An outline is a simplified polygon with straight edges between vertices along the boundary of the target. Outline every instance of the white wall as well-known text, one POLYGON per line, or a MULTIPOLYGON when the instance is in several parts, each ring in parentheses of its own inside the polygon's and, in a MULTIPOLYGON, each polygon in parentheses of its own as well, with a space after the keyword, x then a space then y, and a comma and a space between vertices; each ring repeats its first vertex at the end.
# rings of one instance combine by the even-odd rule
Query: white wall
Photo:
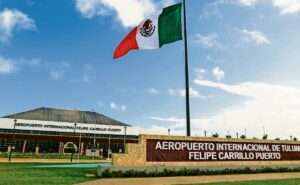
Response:
MULTIPOLYGON (((47 131, 64 132, 68 132, 73 133, 74 131, 74 123, 66 122, 41 121, 37 120, 31 120, 17 119, 16 129, 21 130, 26 130, 47 131), (64 127, 62 128, 56 128, 58 127, 64 127)), ((76 129, 76 133, 86 133, 93 134, 93 133, 100 134, 124 135, 124 126, 102 125, 93 124, 77 123, 76 129), (96 128, 96 130, 93 129, 96 128)), ((13 129, 14 125, 14 119, 8 118, 0 118, 0 129, 13 129)), ((139 133, 139 129, 134 127, 127 127, 126 134, 129 135, 138 135, 139 133)))

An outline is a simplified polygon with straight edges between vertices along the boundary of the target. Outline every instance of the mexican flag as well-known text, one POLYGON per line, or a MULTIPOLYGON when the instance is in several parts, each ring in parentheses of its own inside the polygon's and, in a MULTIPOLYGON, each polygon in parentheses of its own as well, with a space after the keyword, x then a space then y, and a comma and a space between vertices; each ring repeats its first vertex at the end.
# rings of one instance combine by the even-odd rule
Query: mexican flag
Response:
POLYGON ((144 20, 129 33, 122 41, 115 50, 113 58, 115 59, 123 56, 131 50, 138 49, 156 49, 161 47, 165 44, 168 44, 182 39, 181 9, 183 4, 179 3, 165 8, 161 11, 149 17, 144 20))

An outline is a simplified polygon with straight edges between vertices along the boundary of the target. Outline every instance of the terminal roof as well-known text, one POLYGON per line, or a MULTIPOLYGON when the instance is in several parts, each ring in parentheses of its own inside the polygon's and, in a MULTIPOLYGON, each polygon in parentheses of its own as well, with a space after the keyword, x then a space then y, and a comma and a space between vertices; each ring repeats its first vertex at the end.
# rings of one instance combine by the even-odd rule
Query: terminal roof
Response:
POLYGON ((100 114, 96 112, 90 111, 72 110, 64 109, 50 108, 42 107, 35 109, 31 110, 10 115, 4 116, 3 118, 23 119, 30 120, 35 120, 50 121, 61 122, 82 123, 96 124, 103 125, 125 126, 131 126, 113 119, 104 115, 100 114))

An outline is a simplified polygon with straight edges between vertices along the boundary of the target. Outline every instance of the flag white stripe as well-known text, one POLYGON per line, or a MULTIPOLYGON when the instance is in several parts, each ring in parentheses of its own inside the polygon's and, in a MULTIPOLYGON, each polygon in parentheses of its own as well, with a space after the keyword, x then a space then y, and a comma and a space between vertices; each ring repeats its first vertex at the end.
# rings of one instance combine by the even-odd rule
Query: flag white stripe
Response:
POLYGON ((155 49, 159 48, 159 44, 158 29, 158 20, 159 16, 161 13, 161 11, 159 11, 145 19, 137 26, 136 40, 138 44, 140 50, 141 49, 155 49), (151 36, 146 37, 141 34, 141 28, 142 28, 144 24, 149 18, 152 22, 152 24, 154 31, 151 36))

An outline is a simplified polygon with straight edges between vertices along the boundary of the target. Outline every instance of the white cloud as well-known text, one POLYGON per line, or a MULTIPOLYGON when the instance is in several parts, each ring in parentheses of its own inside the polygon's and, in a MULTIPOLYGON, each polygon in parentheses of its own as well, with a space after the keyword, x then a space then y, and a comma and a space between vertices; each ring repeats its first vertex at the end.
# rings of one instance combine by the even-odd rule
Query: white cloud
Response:
POLYGON ((185 125, 185 119, 179 119, 175 117, 163 118, 158 117, 154 116, 150 116, 149 119, 150 119, 162 122, 167 122, 174 123, 168 127, 171 129, 179 129, 184 127, 185 125))
POLYGON ((159 91, 158 90, 154 88, 151 88, 147 91, 151 94, 159 94, 159 91))
POLYGON ((69 68, 70 66, 70 64, 66 62, 62 62, 56 65, 54 65, 50 68, 53 68, 50 70, 50 74, 51 78, 54 78, 52 79, 57 80, 61 78, 65 73, 65 69, 69 68))
POLYGON ((16 59, 6 58, 0 55, 0 74, 10 74, 17 71, 21 68, 25 66, 27 67, 31 66, 35 66, 40 65, 41 61, 41 60, 37 58, 29 59, 31 60, 23 59, 16 59))
POLYGON ((52 70, 51 72, 50 70, 50 75, 53 79, 57 80, 61 77, 63 76, 64 72, 65 71, 60 71, 52 70))
POLYGON ((45 69, 49 71, 50 77, 57 81, 59 79, 66 73, 64 72, 72 66, 68 63, 64 61, 57 63, 49 62, 41 60, 43 59, 38 58, 26 59, 22 58, 16 59, 6 58, 0 55, 0 74, 11 74, 11 73, 28 69, 28 68, 37 67, 45 69))
POLYGON ((286 138, 290 135, 299 135, 300 133, 299 119, 300 111, 300 88, 297 88, 288 86, 276 85, 264 83, 250 82, 245 82, 234 85, 230 85, 221 83, 217 83, 209 81, 195 80, 196 84, 209 87, 221 89, 227 92, 241 96, 248 97, 245 102, 241 105, 225 109, 216 116, 201 121, 204 129, 206 124, 209 129, 221 132, 221 129, 228 130, 241 131, 246 128, 248 133, 252 136, 258 137, 262 137, 262 129, 263 125, 267 129, 267 133, 273 138, 277 137, 286 138))
POLYGON ((201 44, 204 48, 212 48, 217 50, 221 50, 225 48, 218 40, 218 35, 216 33, 212 33, 205 36, 200 34, 196 34, 195 37, 195 43, 201 44))
POLYGON ((204 75, 206 72, 206 70, 201 68, 195 68, 195 70, 194 70, 196 74, 196 78, 199 79, 204 79, 204 75))
POLYGON ((209 55, 208 55, 204 58, 207 60, 215 63, 219 63, 220 65, 220 63, 224 63, 225 61, 221 59, 215 59, 209 55))
POLYGON ((246 29, 244 29, 242 30, 243 38, 244 40, 248 42, 253 42, 258 45, 263 44, 269 44, 272 42, 270 42, 265 34, 257 30, 254 30, 250 31, 246 29))
POLYGON ((118 109, 119 108, 116 104, 115 102, 111 102, 110 104, 110 108, 113 109, 118 109))
POLYGON ((123 105, 120 105, 120 110, 123 111, 127 110, 127 106, 123 105))
POLYGON ((251 6, 257 1, 255 0, 239 0, 239 3, 245 6, 251 6))
POLYGON ((212 73, 217 79, 219 81, 223 79, 225 75, 225 72, 218 67, 215 67, 212 71, 212 73))
POLYGON ((213 61, 212 57, 209 55, 207 55, 206 58, 207 60, 212 61, 213 61))
MULTIPOLYGON (((168 91, 169 95, 174 96, 178 96, 185 97, 186 93, 185 89, 168 89, 168 91)), ((208 97, 202 95, 197 91, 192 88, 190 88, 189 91, 190 97, 193 98, 202 98, 204 99, 208 97)))
POLYGON ((99 101, 98 103, 97 101, 97 105, 100 107, 105 107, 105 104, 103 102, 99 101))
POLYGON ((58 80, 59 79, 65 74, 65 70, 68 68, 70 68, 70 64, 64 61, 62 62, 61 62, 58 64, 57 64, 50 66, 51 70, 50 68, 50 75, 54 80, 58 80))
POLYGON ((278 7, 280 11, 280 15, 292 14, 296 13, 300 11, 300 1, 298 0, 272 0, 273 6, 278 7))
POLYGON ((110 108, 115 110, 119 110, 123 111, 127 110, 127 106, 125 105, 119 105, 114 102, 111 102, 110 104, 110 108))
POLYGON ((35 25, 34 20, 28 17, 29 16, 20 11, 16 9, 7 9, 7 8, 1 11, 0 12, 0 44, 7 43, 13 35, 13 31, 28 30, 33 30, 35 29, 35 25))
POLYGON ((224 18, 223 17, 220 10, 219 5, 219 4, 223 4, 219 2, 221 1, 212 1, 211 3, 207 4, 205 4, 202 11, 200 12, 202 12, 200 16, 200 18, 206 18, 215 17, 220 19, 224 18))
POLYGON ((92 76, 91 78, 91 73, 93 68, 92 65, 88 64, 85 64, 83 67, 83 71, 82 78, 83 79, 79 80, 85 83, 91 83, 93 80, 92 76))
POLYGON ((87 74, 83 74, 82 81, 82 82, 86 83, 90 83, 90 81, 91 81, 89 76, 87 74))
POLYGON ((177 3, 176 2, 175 0, 162 0, 161 3, 163 7, 166 7, 177 3))
MULTIPOLYGON (((88 18, 92 18, 98 16, 105 16, 109 15, 116 14, 118 20, 124 27, 128 27, 135 26, 147 16, 155 11, 156 7, 155 3, 151 0, 126 0, 128 1, 120 0, 76 0, 76 9, 83 17, 88 18)), ((172 1, 163 1, 162 4, 172 3, 172 1)))
MULTIPOLYGON (((247 129, 247 136, 250 138, 254 137, 261 138, 263 134, 263 127, 265 127, 267 133, 271 139, 278 137, 282 139, 289 138, 290 134, 296 137, 300 135, 299 115, 300 115, 300 88, 256 82, 245 82, 233 85, 200 80, 194 80, 198 85, 216 88, 235 95, 246 97, 244 103, 225 108, 213 116, 200 118, 191 118, 192 136, 197 134, 203 136, 204 129, 209 137, 213 133, 218 133, 223 137, 227 134, 228 130, 232 133, 244 133, 244 130, 247 129)), ((170 128, 172 134, 185 135, 186 118, 169 117, 165 118, 157 116, 152 116, 148 118, 154 121, 149 128, 151 133, 161 132, 167 135, 167 129, 170 128)))
MULTIPOLYGON (((186 125, 186 120, 185 118, 169 117, 165 118, 156 116, 150 116, 149 119, 159 123, 152 123, 150 127, 146 129, 140 130, 145 134, 162 134, 167 135, 168 133, 168 129, 170 129, 170 134, 173 135, 185 135, 186 133, 186 129, 185 131, 186 125)), ((202 119, 198 119, 192 118, 191 120, 192 132, 193 136, 197 134, 200 135, 198 131, 202 131, 203 128, 199 129, 199 126, 194 126, 200 123, 202 123, 202 119)))
POLYGON ((169 95, 174 96, 175 94, 175 90, 173 89, 168 89, 168 91, 169 95))
POLYGON ((14 65, 14 61, 10 59, 4 58, 0 56, 0 74, 9 74, 15 71, 16 71, 16 66, 14 65))

